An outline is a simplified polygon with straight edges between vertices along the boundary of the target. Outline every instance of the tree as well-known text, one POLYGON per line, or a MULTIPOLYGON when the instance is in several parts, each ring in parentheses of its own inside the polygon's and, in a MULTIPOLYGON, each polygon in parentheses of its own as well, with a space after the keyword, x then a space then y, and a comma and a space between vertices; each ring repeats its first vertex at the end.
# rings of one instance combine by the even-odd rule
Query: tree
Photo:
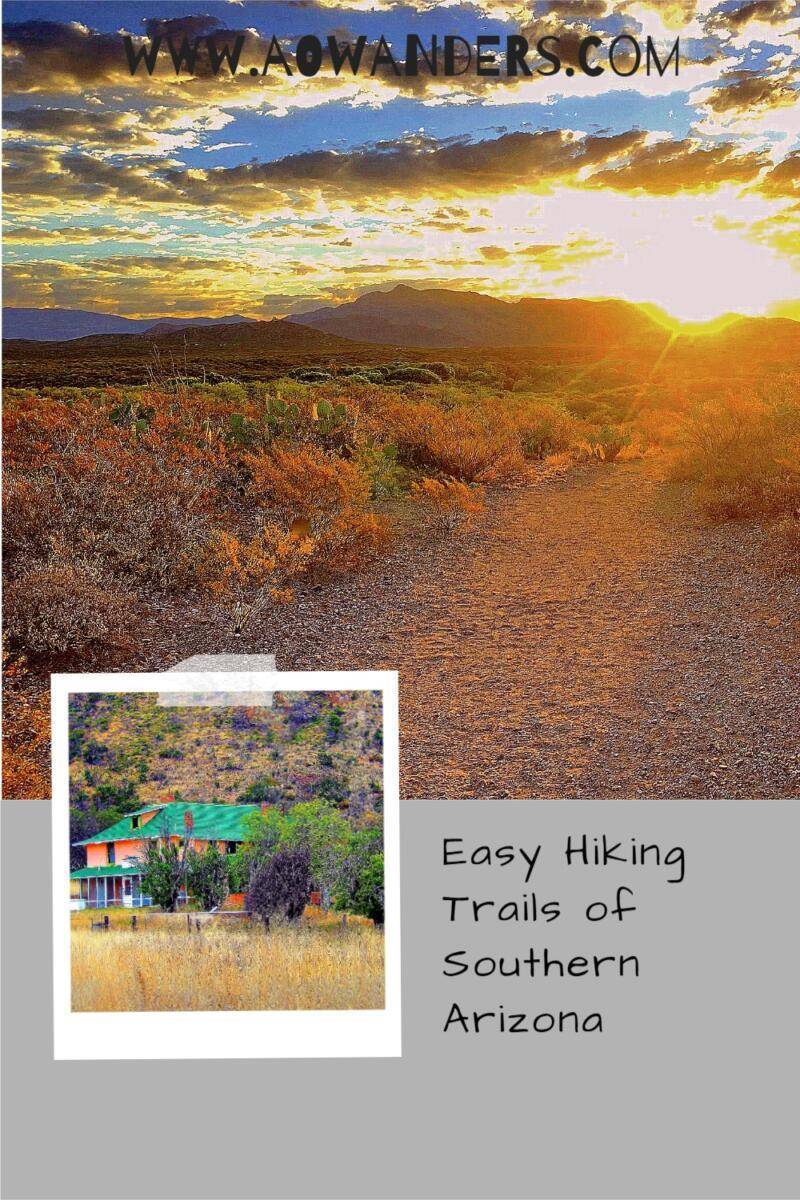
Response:
POLYGON ((250 873, 254 860, 251 848, 242 847, 231 855, 226 855, 224 861, 227 873, 227 890, 231 893, 242 893, 247 891, 249 885, 250 873))
POLYGON ((145 895, 149 895, 155 904, 169 912, 174 912, 180 893, 186 882, 186 863, 193 822, 191 812, 187 810, 184 815, 184 837, 181 845, 171 841, 168 830, 168 817, 166 810, 162 814, 164 834, 163 840, 157 837, 146 842, 142 873, 142 890, 145 895))
POLYGON ((252 855, 254 859, 265 860, 275 852, 283 840, 285 831, 285 816, 275 808, 265 808, 258 812, 250 814, 244 818, 244 827, 248 842, 252 848, 252 855))
POLYGON ((188 855, 186 876, 188 888, 199 901, 203 909, 207 911, 222 904, 228 892, 228 870, 225 859, 214 844, 208 846, 203 853, 192 852, 188 855))
POLYGON ((154 903, 166 911, 174 912, 186 875, 185 853, 173 842, 154 839, 146 844, 144 853, 141 884, 143 893, 151 897, 154 903))
POLYGON ((252 874, 247 897, 247 909, 260 917, 268 930, 271 915, 281 914, 291 921, 298 920, 308 902, 311 888, 311 857, 307 848, 303 847, 292 850, 286 849, 277 851, 269 860, 258 865, 252 874))
POLYGON ((309 851, 312 883, 323 895, 323 903, 327 905, 336 886, 350 843, 350 827, 346 818, 338 811, 323 801, 311 801, 295 805, 285 817, 285 827, 281 846, 292 849, 305 848, 309 851))
POLYGON ((343 862, 335 897, 335 906, 370 918, 380 925, 384 924, 384 863, 382 837, 381 831, 377 829, 356 831, 352 834, 347 854, 343 862))

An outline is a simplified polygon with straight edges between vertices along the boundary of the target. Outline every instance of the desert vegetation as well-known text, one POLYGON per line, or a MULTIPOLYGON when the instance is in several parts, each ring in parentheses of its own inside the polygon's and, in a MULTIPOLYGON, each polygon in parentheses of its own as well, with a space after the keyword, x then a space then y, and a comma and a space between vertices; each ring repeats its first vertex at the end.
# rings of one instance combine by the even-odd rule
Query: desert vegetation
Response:
POLYGON ((185 916, 138 916, 136 931, 130 928, 130 914, 112 912, 109 931, 91 930, 86 914, 73 914, 71 941, 72 967, 72 1008, 77 1011, 320 1009, 375 1009, 384 1007, 384 940, 380 929, 349 917, 345 926, 338 917, 323 922, 310 917, 300 924, 277 927, 266 936, 260 924, 241 918, 219 918, 188 930, 185 916))
POLYGON ((490 489, 525 486, 552 465, 609 464, 663 450, 674 479, 693 487, 702 513, 711 520, 754 518, 770 523, 770 570, 798 570, 798 377, 779 359, 769 367, 754 358, 749 371, 713 337, 675 350, 668 364, 643 370, 626 352, 589 364, 560 357, 448 355, 446 360, 316 361, 267 379, 239 379, 158 369, 144 386, 7 388, 5 419, 5 618, 7 659, 6 795, 46 794, 44 741, 29 735, 46 721, 48 671, 135 661, 142 627, 151 618, 163 628, 178 609, 220 614, 231 639, 256 628, 276 607, 292 603, 297 590, 365 569, 408 535, 423 531, 444 537, 471 525, 490 489))
POLYGON ((758 518, 769 522, 768 553, 771 568, 779 573, 800 573, 800 390, 796 376, 751 391, 703 400, 691 408, 677 430, 672 477, 693 484, 700 507, 714 521, 758 518))

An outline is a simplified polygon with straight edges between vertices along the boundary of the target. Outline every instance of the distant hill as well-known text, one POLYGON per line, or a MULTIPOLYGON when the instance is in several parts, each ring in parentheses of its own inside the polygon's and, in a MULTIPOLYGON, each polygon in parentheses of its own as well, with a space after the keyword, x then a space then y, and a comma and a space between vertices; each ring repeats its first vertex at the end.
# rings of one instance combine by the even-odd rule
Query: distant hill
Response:
POLYGON ((363 345, 304 326, 277 319, 261 322, 220 323, 213 326, 192 326, 166 330, 151 327, 143 333, 84 337, 63 342, 6 340, 3 345, 6 386, 78 385, 149 382, 151 370, 162 376, 178 369, 183 375, 202 376, 205 371, 252 380, 272 378, 297 365, 319 366, 338 361, 342 363, 382 361, 397 357, 397 351, 370 345, 363 345))
POLYGON ((5 385, 26 387, 143 384, 177 374, 214 379, 214 375, 243 381, 273 379, 298 366, 336 370, 347 365, 374 365, 401 360, 424 363, 432 354, 470 369, 528 362, 550 367, 615 360, 617 369, 636 373, 654 365, 667 351, 670 363, 682 362, 687 369, 726 379, 750 374, 758 364, 769 364, 769 370, 796 371, 800 362, 800 322, 782 318, 731 318, 730 324, 689 325, 672 333, 660 311, 619 301, 527 299, 510 302, 474 293, 399 287, 388 293, 372 293, 350 303, 289 318, 258 321, 229 319, 181 326, 172 317, 149 325, 144 331, 86 336, 60 341, 13 339, 3 341, 5 385))
POLYGON ((380 692, 276 692, 272 707, 229 708, 159 707, 156 696, 132 693, 120 696, 77 694, 70 698, 70 794, 72 842, 101 829, 128 811, 172 798, 193 802, 264 802, 285 809, 305 800, 325 800, 355 820, 382 811, 382 717, 380 692))
POLYGON ((477 293, 438 289, 422 289, 401 285, 387 292, 371 292, 343 305, 314 310, 286 319, 328 333, 361 341, 429 349, 486 346, 566 345, 607 342, 612 339, 628 342, 651 338, 661 331, 649 315, 636 306, 619 300, 594 301, 574 299, 566 300, 526 298, 512 302, 477 293))
POLYGON ((34 341, 67 341, 95 335, 132 335, 147 332, 158 333, 190 326, 205 326, 246 322, 251 319, 238 315, 217 318, 199 317, 195 318, 177 317, 135 319, 87 310, 59 308, 22 308, 9 306, 2 309, 2 334, 4 339, 24 339, 34 341))

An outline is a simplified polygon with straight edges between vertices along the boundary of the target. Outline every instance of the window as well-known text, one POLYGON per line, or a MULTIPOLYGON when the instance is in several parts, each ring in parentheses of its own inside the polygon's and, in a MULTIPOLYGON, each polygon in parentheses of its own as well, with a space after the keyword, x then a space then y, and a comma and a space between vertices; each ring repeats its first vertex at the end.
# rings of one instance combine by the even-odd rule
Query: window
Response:
POLYGON ((107 849, 107 860, 109 864, 113 864, 116 862, 115 853, 115 847, 114 843, 109 843, 107 849))
POLYGON ((238 843, 234 841, 228 841, 225 846, 225 850, 226 854, 236 854, 238 847, 238 843))
POLYGON ((139 816, 134 816, 131 818, 132 828, 134 829, 138 828, 139 824, 139 816))

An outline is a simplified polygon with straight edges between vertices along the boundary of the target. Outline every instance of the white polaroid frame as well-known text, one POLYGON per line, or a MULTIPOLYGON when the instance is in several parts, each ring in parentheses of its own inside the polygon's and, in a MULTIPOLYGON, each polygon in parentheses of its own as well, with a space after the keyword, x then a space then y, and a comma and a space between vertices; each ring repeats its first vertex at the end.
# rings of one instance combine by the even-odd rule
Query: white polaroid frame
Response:
POLYGON ((52 675, 52 827, 53 899, 54 1059, 111 1059, 400 1057, 401 1049, 398 673, 389 671, 342 671, 226 673, 206 672, 196 673, 90 673, 52 675), (113 1012, 72 1012, 71 1001, 69 878, 69 771, 68 698, 72 693, 215 692, 381 691, 383 700, 383 756, 385 880, 385 1007, 381 1010, 113 1012))

